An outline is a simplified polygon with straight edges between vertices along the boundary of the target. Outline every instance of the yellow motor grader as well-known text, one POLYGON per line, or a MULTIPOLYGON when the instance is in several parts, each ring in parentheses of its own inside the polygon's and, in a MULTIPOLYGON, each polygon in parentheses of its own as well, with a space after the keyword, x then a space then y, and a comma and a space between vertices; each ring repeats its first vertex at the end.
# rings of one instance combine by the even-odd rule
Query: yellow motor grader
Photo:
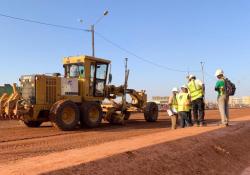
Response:
POLYGON ((66 131, 75 129, 79 124, 84 125, 90 128, 96 127, 101 123, 102 119, 106 120, 111 123, 123 123, 123 121, 128 119, 131 112, 137 111, 144 112, 144 117, 147 122, 153 122, 157 121, 158 115, 158 108, 156 104, 152 102, 147 102, 147 96, 144 91, 137 92, 135 89, 127 89, 128 70, 126 69, 125 84, 120 86, 109 85, 112 76, 108 73, 111 62, 109 60, 88 56, 81 55, 83 56, 77 56, 67 57, 63 59, 64 75, 62 76, 58 73, 50 75, 41 74, 29 75, 24 75, 20 77, 20 91, 18 91, 15 83, 13 86, 13 92, 11 95, 3 94, 0 99, 0 117, 6 119, 17 119, 21 120, 29 127, 39 127, 42 122, 52 121, 53 126, 66 131), (126 100, 126 95, 130 95, 132 102, 128 103, 126 100), (117 97, 121 97, 123 102, 119 103, 116 102, 117 97), (104 99, 108 99, 110 103, 108 104, 102 104, 104 99))

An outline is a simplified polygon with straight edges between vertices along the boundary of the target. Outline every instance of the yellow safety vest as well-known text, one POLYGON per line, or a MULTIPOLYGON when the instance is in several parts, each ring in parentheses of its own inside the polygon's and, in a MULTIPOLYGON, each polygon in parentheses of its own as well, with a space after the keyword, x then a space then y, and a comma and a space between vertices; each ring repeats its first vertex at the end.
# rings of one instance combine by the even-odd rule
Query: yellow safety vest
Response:
POLYGON ((178 107, 178 112, 189 112, 190 108, 190 105, 188 105, 189 98, 189 94, 187 93, 179 93, 177 97, 178 107))
POLYGON ((177 99, 177 95, 176 95, 174 96, 173 96, 171 108, 176 110, 177 112, 178 110, 178 104, 177 99))
POLYGON ((203 95, 203 91, 202 86, 195 83, 195 80, 191 80, 188 84, 188 88, 191 96, 191 101, 193 101, 197 99, 202 97, 203 95))
MULTIPOLYGON (((190 111, 192 108, 191 104, 187 106, 187 109, 190 111)), ((188 95, 191 101, 191 96, 189 92, 188 95)))

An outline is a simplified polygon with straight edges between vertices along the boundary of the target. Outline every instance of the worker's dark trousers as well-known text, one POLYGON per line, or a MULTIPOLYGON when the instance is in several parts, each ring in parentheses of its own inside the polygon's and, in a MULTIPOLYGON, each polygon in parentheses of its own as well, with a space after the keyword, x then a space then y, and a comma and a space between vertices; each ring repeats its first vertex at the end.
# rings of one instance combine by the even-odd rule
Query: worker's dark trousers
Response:
POLYGON ((180 119, 180 127, 184 128, 186 126, 191 126, 191 124, 189 120, 189 112, 183 112, 185 111, 181 112, 178 112, 178 115, 180 119))
POLYGON ((204 118, 205 112, 204 113, 205 108, 205 104, 203 98, 199 98, 193 101, 192 102, 192 107, 193 113, 194 123, 198 124, 196 125, 203 124, 204 124, 205 120, 204 122, 204 118))
POLYGON ((190 124, 193 125, 192 116, 192 109, 190 109, 188 116, 190 124))

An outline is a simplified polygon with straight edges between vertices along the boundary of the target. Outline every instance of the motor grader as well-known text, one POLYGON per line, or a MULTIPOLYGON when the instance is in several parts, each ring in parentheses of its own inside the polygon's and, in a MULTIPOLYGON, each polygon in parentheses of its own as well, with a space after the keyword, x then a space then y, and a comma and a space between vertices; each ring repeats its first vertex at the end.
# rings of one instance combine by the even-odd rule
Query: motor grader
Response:
POLYGON ((118 123, 122 123, 129 118, 130 113, 136 111, 144 112, 144 117, 147 122, 155 122, 158 117, 158 108, 156 104, 152 102, 147 102, 147 96, 144 90, 139 92, 133 89, 127 89, 128 70, 126 69, 125 73, 126 73, 124 85, 118 86, 110 85, 112 75, 108 73, 111 62, 109 60, 88 56, 79 56, 65 57, 63 60, 64 75, 62 76, 58 73, 50 75, 41 74, 27 75, 20 76, 20 91, 16 89, 16 84, 13 85, 13 92, 11 95, 3 94, 0 100, 0 116, 5 119, 9 118, 22 120, 27 127, 38 127, 44 122, 51 121, 54 126, 64 131, 73 130, 78 126, 84 125, 90 128, 96 127, 101 123, 102 119, 114 124, 118 123), (126 95, 130 95, 132 102, 128 103, 126 99, 126 95), (108 98, 109 104, 102 104, 103 100, 108 98), (115 100, 119 97, 123 98, 120 104, 115 100))

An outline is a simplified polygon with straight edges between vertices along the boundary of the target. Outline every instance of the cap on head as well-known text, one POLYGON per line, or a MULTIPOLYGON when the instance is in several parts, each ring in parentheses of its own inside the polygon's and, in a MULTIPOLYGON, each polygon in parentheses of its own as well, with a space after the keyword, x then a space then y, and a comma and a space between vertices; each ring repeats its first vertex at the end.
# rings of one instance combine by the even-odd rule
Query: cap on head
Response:
POLYGON ((224 75, 224 71, 221 69, 217 69, 215 73, 215 75, 216 77, 222 75, 224 75))
POLYGON ((172 92, 178 92, 178 88, 174 87, 172 90, 172 92))
POLYGON ((194 76, 196 75, 189 75, 188 79, 189 77, 189 81, 190 80, 197 77, 194 76))

